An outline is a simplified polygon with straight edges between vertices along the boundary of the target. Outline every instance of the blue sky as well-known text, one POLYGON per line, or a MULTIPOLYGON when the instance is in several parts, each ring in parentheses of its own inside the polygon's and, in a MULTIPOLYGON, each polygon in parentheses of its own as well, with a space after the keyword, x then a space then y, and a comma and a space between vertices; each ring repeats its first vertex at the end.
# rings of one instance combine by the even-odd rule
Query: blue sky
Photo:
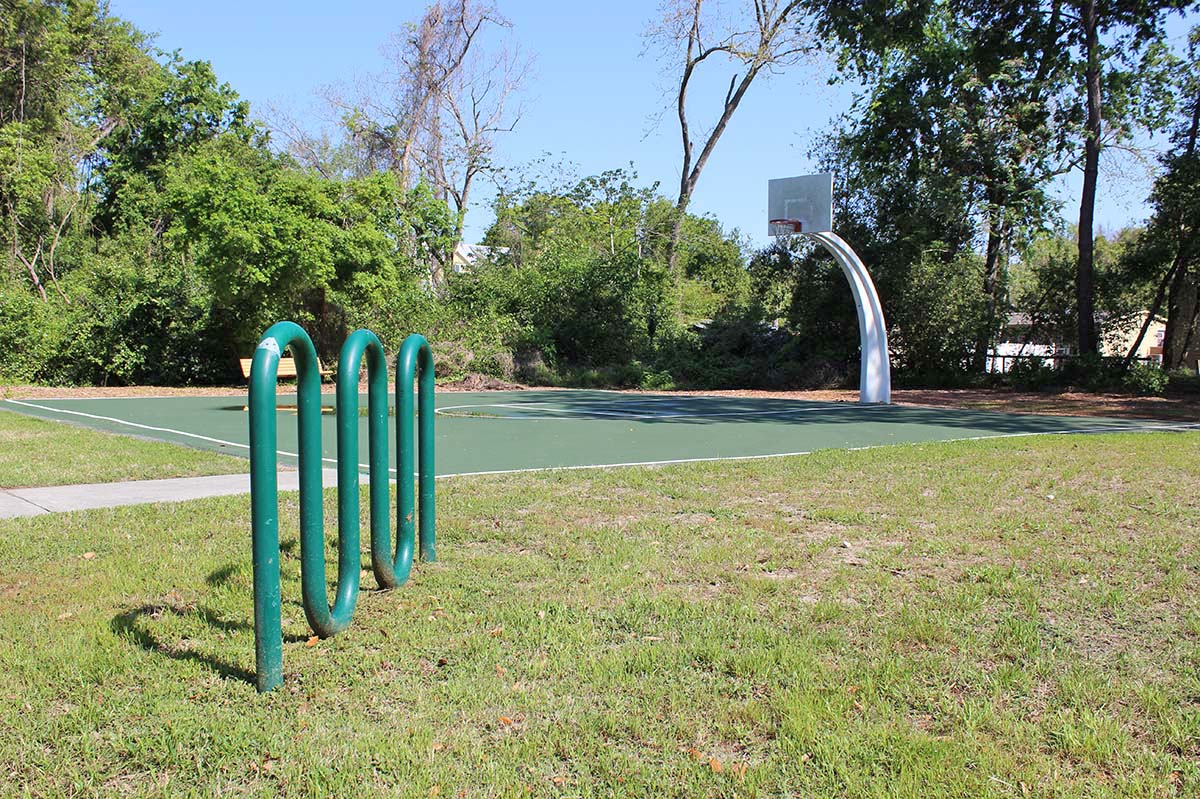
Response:
MULTIPOLYGON (((516 166, 545 155, 573 164, 581 177, 632 163, 645 184, 661 181, 661 193, 674 199, 679 179, 680 149, 678 129, 673 112, 654 119, 671 100, 662 63, 649 53, 642 35, 658 4, 649 0, 561 1, 497 0, 502 13, 513 23, 512 37, 535 62, 522 94, 524 113, 516 129, 499 139, 498 158, 516 166)), ((211 61, 220 79, 229 83, 261 113, 273 106, 319 124, 325 109, 315 93, 323 87, 347 83, 384 67, 381 50, 390 34, 421 15, 425 2, 274 0, 209 0, 199 3, 153 0, 111 0, 111 11, 156 36, 162 50, 180 50, 184 58, 211 61)), ((738 228, 756 245, 766 243, 766 180, 814 171, 808 153, 814 137, 852 102, 849 87, 827 85, 820 67, 801 66, 752 86, 699 181, 691 211, 715 215, 727 229, 738 228)), ((1147 214, 1143 201, 1151 183, 1145 168, 1130 163, 1107 170, 1097 210, 1098 224, 1107 230, 1142 221, 1147 214)), ((718 107, 732 72, 721 70, 692 94, 696 113, 718 107)), ((467 238, 478 239, 492 219, 483 186, 467 218, 467 238)), ((1069 178, 1060 188, 1066 217, 1074 214, 1079 180, 1069 178)), ((1187 26, 1176 18, 1170 27, 1179 44, 1187 26)))

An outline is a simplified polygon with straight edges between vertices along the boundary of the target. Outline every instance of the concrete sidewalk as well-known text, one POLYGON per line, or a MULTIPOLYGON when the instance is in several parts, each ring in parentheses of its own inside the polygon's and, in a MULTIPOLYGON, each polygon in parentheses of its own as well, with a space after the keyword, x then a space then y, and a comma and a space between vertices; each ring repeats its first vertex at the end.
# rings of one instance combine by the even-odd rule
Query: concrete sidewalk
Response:
MULTIPOLYGON (((15 489, 0 489, 0 518, 14 518, 78 510, 164 502, 176 502, 208 497, 246 494, 250 492, 249 473, 198 477, 15 489)), ((278 475, 279 491, 296 491, 299 487, 299 472, 282 470, 278 475)), ((337 483, 336 469, 323 469, 324 487, 335 487, 337 483)), ((367 478, 364 474, 360 479, 365 482, 367 478)))

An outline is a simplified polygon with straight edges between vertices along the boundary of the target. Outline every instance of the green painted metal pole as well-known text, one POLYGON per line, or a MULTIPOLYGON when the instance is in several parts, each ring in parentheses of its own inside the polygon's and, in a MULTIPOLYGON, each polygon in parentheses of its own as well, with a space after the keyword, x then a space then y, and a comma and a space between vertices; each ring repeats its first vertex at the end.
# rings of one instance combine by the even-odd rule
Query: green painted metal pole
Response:
POLYGON ((300 520, 303 577, 312 581, 310 562, 319 562, 320 593, 324 607, 323 517, 321 500, 320 383, 315 347, 303 329, 291 322, 279 322, 267 330, 253 354, 249 391, 249 420, 251 484, 251 510, 257 682, 258 691, 268 691, 282 684, 282 646, 277 477, 276 381, 281 352, 291 349, 298 371, 300 520))
POLYGON ((388 378, 386 357, 382 344, 372 331, 361 329, 351 334, 343 346, 340 356, 337 388, 338 410, 339 531, 344 525, 359 528, 358 373, 362 359, 366 356, 368 368, 368 401, 369 493, 372 569, 381 588, 401 586, 408 578, 412 563, 412 541, 405 550, 399 538, 394 560, 390 548, 388 433, 388 378))
POLYGON ((372 332, 359 329, 349 337, 342 349, 337 382, 338 474, 338 583, 333 607, 327 605, 323 518, 320 377, 314 345, 303 329, 291 322, 279 322, 267 330, 255 351, 250 376, 249 403, 251 478, 251 506, 257 682, 259 692, 272 690, 283 682, 278 513, 276 396, 278 367, 282 351, 291 349, 296 364, 299 443, 301 580, 303 607, 311 629, 324 638, 348 627, 357 601, 361 571, 359 499, 358 372, 364 356, 368 364, 368 414, 372 567, 382 587, 404 584, 411 572, 414 547, 414 381, 419 383, 420 552, 423 560, 435 561, 434 422, 434 373, 432 353, 426 339, 414 333, 402 345, 397 368, 397 431, 400 495, 398 499, 399 520, 395 556, 389 553, 387 413, 387 365, 382 345, 372 332))
POLYGON ((399 535, 410 542, 414 534, 415 493, 414 444, 414 414, 417 410, 414 395, 414 379, 419 383, 419 411, 416 415, 420 431, 419 448, 420 522, 419 548, 422 560, 432 562, 436 560, 434 397, 434 366, 431 348, 423 336, 413 333, 403 342, 397 361, 397 434, 399 495, 398 499, 399 535))

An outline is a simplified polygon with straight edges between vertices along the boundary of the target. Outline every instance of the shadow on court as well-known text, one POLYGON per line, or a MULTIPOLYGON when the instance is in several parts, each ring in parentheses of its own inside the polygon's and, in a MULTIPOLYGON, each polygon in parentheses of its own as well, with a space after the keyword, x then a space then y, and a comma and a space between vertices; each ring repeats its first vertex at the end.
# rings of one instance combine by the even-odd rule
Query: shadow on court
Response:
POLYGON ((1041 415, 895 405, 860 405, 853 403, 824 403, 789 399, 615 394, 606 392, 562 391, 554 392, 532 392, 493 403, 483 401, 440 409, 440 415, 486 422, 491 419, 623 421, 647 425, 708 426, 712 425, 823 426, 871 425, 908 426, 968 431, 995 435, 1156 428, 1170 424, 1127 419, 1041 415))

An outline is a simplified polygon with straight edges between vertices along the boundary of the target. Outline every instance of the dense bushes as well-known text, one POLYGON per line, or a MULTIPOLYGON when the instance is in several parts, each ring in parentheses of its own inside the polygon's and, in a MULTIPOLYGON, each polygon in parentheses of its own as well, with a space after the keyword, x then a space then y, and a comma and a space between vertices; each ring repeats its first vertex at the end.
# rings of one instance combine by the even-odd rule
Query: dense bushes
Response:
POLYGON ((1081 356, 1061 358, 1053 365, 1038 357, 1016 359, 1007 373, 997 379, 1002 384, 1025 390, 1078 390, 1102 392, 1118 392, 1142 395, 1162 395, 1168 386, 1169 376, 1159 366, 1138 362, 1126 366, 1122 357, 1081 356))
POLYGON ((0 287, 0 379, 11 382, 37 382, 55 384, 186 384, 219 382, 228 379, 235 364, 223 324, 212 315, 211 306, 188 286, 187 276, 149 267, 137 268, 102 260, 68 275, 62 282, 63 295, 52 295, 45 303, 15 286, 0 287))

